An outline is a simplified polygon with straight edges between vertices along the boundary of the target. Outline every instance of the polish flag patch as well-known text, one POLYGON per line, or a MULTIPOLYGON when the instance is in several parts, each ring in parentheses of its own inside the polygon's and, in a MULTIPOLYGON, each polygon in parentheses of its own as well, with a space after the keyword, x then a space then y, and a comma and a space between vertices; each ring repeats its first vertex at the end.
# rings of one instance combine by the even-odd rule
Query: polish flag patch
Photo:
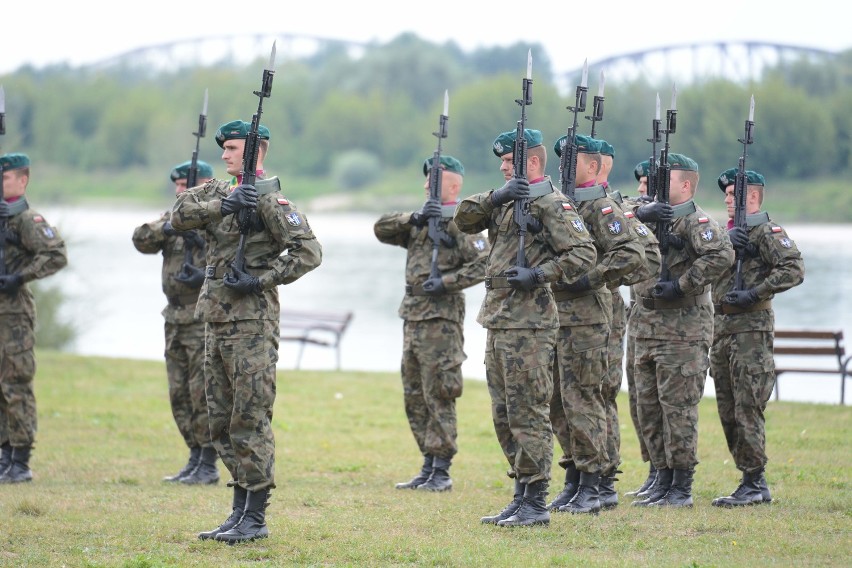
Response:
POLYGON ((624 214, 626 218, 634 218, 635 216, 633 212, 631 211, 626 211, 624 214))
POLYGON ((285 198, 278 198, 277 201, 280 205, 289 205, 289 201, 285 198))
POLYGON ((573 208, 571 204, 567 202, 563 202, 562 204, 563 210, 573 210, 573 208))
POLYGON ((773 226, 771 230, 774 233, 781 232, 784 230, 779 226, 773 226))
POLYGON ((36 222, 43 222, 44 220, 44 219, 41 215, 37 215, 33 217, 33 221, 36 222))
POLYGON ((610 206, 609 206, 602 208, 601 211, 602 214, 607 215, 613 213, 613 208, 610 206))
POLYGON ((699 223, 707 223, 709 222, 709 218, 707 217, 699 217, 698 220, 699 223))

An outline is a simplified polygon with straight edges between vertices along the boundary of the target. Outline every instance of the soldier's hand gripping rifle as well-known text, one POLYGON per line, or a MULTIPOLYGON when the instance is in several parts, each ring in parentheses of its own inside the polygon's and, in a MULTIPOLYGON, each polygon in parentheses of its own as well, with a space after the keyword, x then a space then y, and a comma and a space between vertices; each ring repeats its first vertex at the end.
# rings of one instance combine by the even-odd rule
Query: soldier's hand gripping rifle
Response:
MULTIPOLYGON (((662 203, 669 204, 670 198, 670 177, 671 167, 668 162, 668 156, 670 148, 669 136, 676 132, 676 89, 674 84, 672 90, 671 108, 667 110, 666 116, 665 141, 661 151, 659 164, 657 168, 656 191, 656 201, 662 203)), ((668 253, 671 246, 677 246, 671 234, 672 222, 668 221, 659 221, 656 225, 656 236, 659 242, 659 247, 661 255, 661 265, 660 282, 667 282, 671 280, 671 275, 667 260, 668 253)))
MULTIPOLYGON (((528 53, 527 75, 522 81, 522 97, 514 100, 521 108, 521 118, 517 123, 516 135, 513 150, 513 178, 518 179, 527 179, 527 144, 525 132, 526 106, 532 105, 532 81, 531 76, 532 62, 531 49, 528 53)), ((541 231, 541 223, 531 215, 529 198, 514 200, 513 219, 517 227, 519 243, 515 266, 520 267, 527 267, 525 252, 525 239, 528 231, 535 233, 541 231)))
POLYGON ((573 201, 575 195, 578 147, 576 140, 578 125, 578 113, 585 112, 587 95, 588 63, 586 59, 583 69, 581 83, 576 87, 575 104, 566 108, 572 112, 572 124, 567 133, 560 158, 560 180, 562 193, 573 201))
POLYGON ((593 107, 592 116, 586 116, 586 119, 590 120, 592 123, 590 134, 590 138, 595 138, 596 132, 596 123, 603 120, 604 108, 604 99, 605 75, 603 70, 601 70, 598 94, 593 98, 593 107))
MULTIPOLYGON (((196 138, 195 150, 193 150, 187 177, 187 189, 195 187, 198 183, 198 158, 200 147, 200 139, 206 136, 208 99, 208 90, 205 89, 202 112, 199 116, 198 129, 193 134, 196 138)), ((180 233, 184 240, 185 253, 184 254, 184 263, 180 273, 183 277, 189 277, 192 264, 193 254, 192 250, 197 240, 197 233, 194 231, 185 231, 180 233)))
MULTIPOLYGON (((5 276, 7 272, 6 261, 6 236, 8 217, 4 216, 0 216, 0 276, 5 276)), ((0 135, 5 135, 5 92, 2 86, 0 86, 0 135)), ((3 167, 0 163, 0 200, 5 200, 3 185, 3 167)))
MULTIPOLYGON (((260 142, 259 128, 262 111, 263 100, 270 97, 274 72, 274 63, 276 51, 276 46, 274 41, 268 67, 263 71, 261 91, 252 91, 259 98, 257 112, 253 115, 250 128, 246 138, 243 156, 243 163, 241 175, 241 184, 254 186, 256 182, 256 172, 260 142)), ((239 220, 240 237, 235 257, 232 266, 243 273, 245 269, 245 253, 246 239, 255 224, 256 208, 242 208, 238 213, 239 220)), ((233 282, 239 279, 239 275, 235 273, 225 274, 225 278, 233 282)))
MULTIPOLYGON (((745 123, 745 130, 744 137, 738 140, 743 146, 743 151, 738 163, 738 169, 735 180, 734 201, 734 226, 747 231, 746 211, 747 186, 747 177, 745 165, 747 157, 748 145, 753 144, 754 114, 754 99, 752 95, 750 103, 749 115, 745 123)), ((743 290, 742 264, 746 252, 744 248, 736 249, 736 269, 733 290, 743 290)))
MULTIPOLYGON (((442 176, 443 170, 441 164, 441 140, 447 137, 448 107, 448 92, 445 90, 443 112, 440 116, 438 131, 432 134, 438 138, 437 147, 432 158, 429 181, 429 199, 440 203, 442 195, 442 176)), ((442 226, 441 216, 428 218, 428 234, 433 244, 432 251, 430 273, 430 279, 440 278, 441 274, 438 268, 438 252, 441 245, 451 246, 452 238, 442 226)))

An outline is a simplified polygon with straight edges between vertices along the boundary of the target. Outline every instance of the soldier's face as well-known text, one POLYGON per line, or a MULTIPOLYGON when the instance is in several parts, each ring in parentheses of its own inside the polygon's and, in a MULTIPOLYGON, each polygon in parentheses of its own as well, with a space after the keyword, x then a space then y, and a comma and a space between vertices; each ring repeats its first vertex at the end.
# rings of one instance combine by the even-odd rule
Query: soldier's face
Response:
POLYGON ((509 153, 502 156, 501 157, 500 167, 499 168, 504 177, 507 181, 512 178, 514 172, 513 159, 513 153, 509 153))
POLYGON ((28 181, 28 175, 24 174, 18 169, 3 171, 3 195, 4 199, 16 198, 24 195, 28 181))
POLYGON ((243 154, 245 143, 244 139, 226 140, 223 145, 223 152, 221 158, 225 164, 227 173, 232 176, 238 176, 242 169, 243 154))
POLYGON ((175 181, 175 195, 179 195, 184 192, 187 188, 187 181, 184 177, 184 179, 179 179, 175 181))
POLYGON ((641 176, 639 179, 639 184, 637 190, 638 194, 643 196, 648 194, 648 180, 647 176, 641 176))
POLYGON ((735 199, 734 197, 735 187, 732 183, 731 185, 727 186, 725 192, 725 197, 724 201, 726 206, 727 212, 729 219, 734 219, 734 213, 735 207, 734 203, 735 199))

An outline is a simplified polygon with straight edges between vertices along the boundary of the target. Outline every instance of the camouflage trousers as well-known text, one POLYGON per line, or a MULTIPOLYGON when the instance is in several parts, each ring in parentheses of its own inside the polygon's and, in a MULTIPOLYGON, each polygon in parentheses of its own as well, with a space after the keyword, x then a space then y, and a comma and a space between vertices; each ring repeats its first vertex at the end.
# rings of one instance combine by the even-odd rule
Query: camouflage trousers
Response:
POLYGON ((756 331, 738 333, 714 338, 710 353, 711 376, 714 380, 718 412, 729 450, 738 469, 750 473, 763 469, 768 461, 766 454, 765 419, 764 413, 776 381, 773 351, 773 331, 756 331))
POLYGON ((657 469, 693 469, 697 464, 698 420, 698 404, 702 396, 709 365, 709 344, 705 341, 684 341, 637 338, 635 348, 634 376, 636 381, 638 414, 641 431, 653 465, 657 469))
POLYGON ((553 369, 557 329, 489 329, 487 333, 485 359, 487 384, 492 404, 492 417, 497 437, 510 468, 508 475, 522 483, 531 483, 542 480, 549 480, 553 455, 553 443, 549 409, 553 388, 553 369))
POLYGON ((607 360, 606 375, 601 385, 601 392, 603 399, 607 425, 606 436, 606 443, 607 459, 603 466, 602 471, 607 477, 614 474, 621 462, 620 447, 621 442, 617 398, 621 390, 624 373, 624 342, 626 326, 626 308, 623 298, 618 289, 612 290, 613 303, 612 310, 613 318, 607 345, 607 360))
POLYGON ((35 335, 33 321, 24 314, 0 314, 0 382, 0 443, 8 442, 14 447, 28 447, 34 444, 37 427, 37 415, 34 388, 34 379, 36 367, 34 352, 35 335))
MULTIPOLYGON (((643 462, 650 462, 650 457, 642 435, 639 421, 637 403, 637 397, 634 373, 635 351, 635 345, 636 339, 631 337, 629 333, 625 332, 625 366, 624 373, 626 378, 628 390, 628 399, 629 411, 635 432, 637 436, 640 449, 640 454, 643 462)), ((627 325, 629 329, 629 314, 627 325)))
POLYGON ((205 389, 204 366, 205 336, 205 324, 201 322, 189 324, 178 324, 165 322, 165 358, 171 411, 179 431, 188 447, 210 447, 211 443, 205 389))
POLYGON ((463 351, 463 329, 460 323, 444 319, 430 319, 422 321, 405 321, 404 326, 401 371, 405 409, 409 424, 421 454, 450 459, 457 453, 457 432, 456 399, 462 395, 463 385, 461 366, 466 357, 463 351))
POLYGON ((558 463, 565 469, 572 461, 580 472, 600 473, 607 460, 607 423, 605 406, 601 391, 602 383, 606 376, 609 324, 598 324, 560 327, 557 338, 554 371, 559 386, 554 391, 550 406, 550 416, 554 433, 564 453, 558 463))
POLYGON ((243 320, 232 322, 209 322, 206 327, 205 382, 211 438, 219 456, 237 485, 250 491, 275 487, 274 478, 275 444, 271 423, 276 392, 276 369, 280 333, 277 320, 243 320))

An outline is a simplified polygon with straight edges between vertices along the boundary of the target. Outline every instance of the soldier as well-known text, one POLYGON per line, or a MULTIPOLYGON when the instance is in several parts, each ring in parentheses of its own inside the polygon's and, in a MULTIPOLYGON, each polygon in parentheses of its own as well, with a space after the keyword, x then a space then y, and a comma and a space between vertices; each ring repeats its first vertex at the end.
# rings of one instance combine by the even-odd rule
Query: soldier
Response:
POLYGON ((595 261, 596 251, 585 227, 572 204, 554 188, 549 177, 545 175, 546 155, 540 131, 527 129, 522 133, 527 144, 527 179, 514 177, 513 149, 516 139, 516 131, 502 133, 494 141, 493 152, 500 160, 500 170, 506 181, 502 187, 465 198, 457 207, 454 219, 461 232, 476 234, 486 229, 492 249, 486 267, 486 293, 477 320, 487 331, 485 361, 487 382, 492 403, 492 416, 497 437, 509 465, 508 476, 514 479, 514 499, 498 514, 481 518, 482 522, 506 527, 549 524, 550 518, 546 500, 553 453, 553 446, 549 407, 553 391, 553 368, 559 319, 550 284, 559 280, 572 281, 589 271, 595 261), (525 238, 523 252, 520 256, 518 230, 513 214, 516 200, 528 200, 529 212, 535 220, 525 238))
MULTIPOLYGON (((412 480, 395 485, 397 489, 416 489, 436 492, 452 490, 452 480, 448 474, 452 459, 458 450, 457 443, 456 399, 461 396, 463 388, 461 365, 465 359, 463 331, 465 304, 463 289, 482 282, 485 276, 485 265, 490 247, 482 235, 470 235, 460 232, 452 219, 463 183, 464 168, 461 162, 452 156, 442 155, 440 159, 441 169, 441 199, 428 199, 420 211, 413 213, 390 213, 381 216, 374 226, 374 232, 380 242, 403 247, 407 250, 405 295, 399 308, 399 316, 404 319, 401 369, 405 409, 410 427, 423 459, 422 469, 412 480), (439 217, 440 242, 437 251, 438 277, 431 278, 433 243, 428 228, 431 217, 439 217)), ((424 162, 425 186, 428 198, 433 157, 424 162)))
POLYGON ((710 285, 731 265, 734 255, 730 242, 717 223, 694 203, 699 181, 698 164, 683 154, 668 153, 670 192, 670 203, 652 202, 636 209, 640 219, 662 222, 670 215, 672 219, 668 249, 661 240, 664 267, 670 272, 670 280, 650 279, 635 285, 636 304, 629 331, 635 342, 634 368, 640 428, 657 474, 649 497, 632 503, 637 506, 691 507, 694 469, 697 464, 698 404, 702 396, 709 365, 708 355, 713 325, 710 285))
POLYGON ((0 156, 0 171, 2 175, 2 199, 0 203, 0 226, 4 230, 0 237, 0 248, 3 252, 0 267, 0 328, 3 337, 0 361, 0 485, 32 481, 33 476, 29 463, 37 429, 37 416, 34 383, 36 365, 34 351, 36 308, 32 291, 26 283, 52 275, 67 265, 66 245, 56 229, 48 223, 42 215, 30 208, 25 195, 30 177, 30 159, 23 153, 10 153, 0 156))
POLYGON ((205 276, 196 307, 196 316, 206 322, 205 383, 211 437, 218 453, 231 475, 234 490, 232 513, 218 528, 199 534, 199 538, 234 543, 268 536, 265 515, 270 490, 275 488, 274 471, 275 444, 271 424, 276 388, 276 363, 278 358, 280 306, 277 285, 291 283, 317 267, 321 261, 321 247, 304 216, 281 192, 278 177, 264 179, 263 160, 268 151, 269 131, 263 124, 258 127, 257 187, 241 184, 244 147, 252 125, 236 119, 219 127, 215 137, 223 152, 227 173, 235 177, 236 187, 228 180, 214 179, 179 196, 171 214, 172 226, 179 231, 203 229, 208 246, 205 276), (244 223, 252 228, 244 237, 245 267, 234 266, 234 261, 241 239, 240 225, 244 223))
POLYGON ((765 177, 756 171, 746 171, 746 229, 734 225, 736 167, 722 172, 717 183, 724 193, 728 216, 728 234, 740 259, 743 284, 739 290, 734 288, 739 262, 731 266, 714 282, 712 292, 715 309, 713 342, 710 353, 710 371, 714 381, 718 411, 729 450, 737 468, 743 473, 740 485, 728 496, 715 498, 711 504, 722 508, 772 502, 765 477, 766 455, 764 412, 775 382, 773 347, 774 315, 770 302, 775 295, 802 283, 804 278, 804 263, 800 252, 785 230, 773 221, 761 210, 765 189, 765 177))
MULTIPOLYGON (((594 267, 579 279, 560 280, 551 285, 556 299, 560 325, 556 346, 557 353, 554 374, 558 377, 550 407, 550 415, 555 435, 563 451, 558 464, 566 470, 564 488, 548 506, 550 510, 575 513, 598 513, 601 508, 599 486, 604 468, 608 466, 607 429, 607 404, 602 393, 604 380, 607 375, 608 343, 612 320, 612 294, 609 287, 616 287, 626 275, 637 269, 644 261, 644 249, 634 234, 622 210, 607 194, 605 188, 596 181, 601 169, 601 141, 578 134, 574 139, 577 146, 576 185, 572 201, 592 238, 597 252, 597 261, 594 267)), ((554 152, 561 158, 568 135, 558 139, 554 145, 554 152)))
MULTIPOLYGON (((177 427, 189 450, 189 458, 186 464, 177 474, 165 477, 162 481, 189 484, 216 484, 220 478, 216 464, 217 454, 210 437, 204 382, 204 322, 195 319, 195 307, 204 277, 206 242, 197 231, 176 232, 170 223, 171 211, 167 210, 158 219, 141 225, 135 229, 132 238, 135 249, 144 254, 162 253, 163 258, 161 275, 162 289, 167 299, 167 305, 162 312, 165 322, 165 358, 171 410, 177 427)), ((177 197, 186 190, 191 161, 187 161, 174 167, 169 174, 177 197)), ((197 160, 198 181, 202 184, 213 178, 213 168, 205 162, 197 160)))

